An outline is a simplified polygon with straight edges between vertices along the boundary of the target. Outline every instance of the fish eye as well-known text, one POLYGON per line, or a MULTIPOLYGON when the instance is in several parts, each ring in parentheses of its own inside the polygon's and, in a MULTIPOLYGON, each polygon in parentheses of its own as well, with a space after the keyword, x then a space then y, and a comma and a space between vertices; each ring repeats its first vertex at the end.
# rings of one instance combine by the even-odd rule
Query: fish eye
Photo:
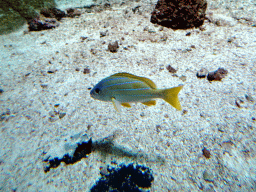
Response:
POLYGON ((98 88, 96 88, 95 91, 98 95, 100 93, 100 89, 98 88))

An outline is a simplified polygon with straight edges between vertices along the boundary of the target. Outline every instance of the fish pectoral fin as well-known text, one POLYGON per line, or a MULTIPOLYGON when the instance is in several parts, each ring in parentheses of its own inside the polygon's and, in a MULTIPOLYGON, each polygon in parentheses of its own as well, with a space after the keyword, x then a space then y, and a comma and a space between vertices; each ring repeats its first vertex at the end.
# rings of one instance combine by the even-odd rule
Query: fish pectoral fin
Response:
POLYGON ((121 108, 121 106, 120 102, 115 99, 116 98, 111 98, 113 104, 116 111, 120 112, 121 108))
POLYGON ((122 106, 126 107, 131 108, 131 105, 128 103, 121 103, 122 106))
POLYGON ((148 106, 156 105, 156 101, 154 100, 149 100, 151 101, 143 102, 141 103, 148 106))

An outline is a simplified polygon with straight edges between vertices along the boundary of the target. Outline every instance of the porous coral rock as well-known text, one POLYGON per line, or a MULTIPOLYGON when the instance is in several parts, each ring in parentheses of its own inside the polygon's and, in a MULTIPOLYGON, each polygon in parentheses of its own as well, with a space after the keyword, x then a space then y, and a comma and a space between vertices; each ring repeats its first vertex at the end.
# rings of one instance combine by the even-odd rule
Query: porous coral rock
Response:
POLYGON ((152 13, 151 20, 152 23, 157 23, 163 26, 168 27, 175 29, 185 29, 189 28, 198 27, 202 25, 205 19, 205 13, 207 6, 207 2, 204 0, 159 0, 156 5, 155 9, 152 13))

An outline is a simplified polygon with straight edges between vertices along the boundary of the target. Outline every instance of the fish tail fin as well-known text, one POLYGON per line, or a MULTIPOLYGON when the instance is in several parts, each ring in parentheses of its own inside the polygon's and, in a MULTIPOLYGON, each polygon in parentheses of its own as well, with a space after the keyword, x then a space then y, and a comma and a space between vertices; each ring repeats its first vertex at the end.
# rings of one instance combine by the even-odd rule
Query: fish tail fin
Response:
POLYGON ((178 86, 180 87, 176 87, 168 89, 164 89, 163 92, 163 99, 171 105, 178 110, 181 110, 181 106, 178 98, 178 94, 183 87, 184 86, 178 86))

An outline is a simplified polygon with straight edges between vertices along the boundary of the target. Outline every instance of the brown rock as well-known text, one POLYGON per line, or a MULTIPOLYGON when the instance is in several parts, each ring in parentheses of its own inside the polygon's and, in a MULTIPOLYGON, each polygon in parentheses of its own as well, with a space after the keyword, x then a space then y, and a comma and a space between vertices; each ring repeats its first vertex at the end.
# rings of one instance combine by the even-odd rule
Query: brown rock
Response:
POLYGON ((28 20, 29 30, 30 31, 38 31, 50 29, 54 28, 59 26, 59 25, 58 21, 54 18, 42 18, 39 17, 32 19, 29 21, 28 20))
POLYGON ((207 7, 207 3, 206 0, 158 0, 158 1, 154 10, 152 13, 151 20, 152 23, 157 23, 163 26, 168 27, 175 29, 185 29, 189 28, 198 27, 202 25, 205 19, 205 12, 207 7))
POLYGON ((77 9, 73 8, 69 8, 65 11, 67 11, 67 17, 72 17, 70 18, 79 17, 81 15, 81 11, 77 9))
POLYGON ((57 8, 43 8, 40 13, 46 17, 50 18, 54 18, 58 20, 58 21, 62 19, 61 18, 65 17, 66 13, 65 15, 65 12, 57 8))
POLYGON ((219 68, 218 70, 211 72, 208 73, 207 78, 209 81, 221 81, 221 79, 225 77, 227 75, 228 71, 223 68, 219 68))
POLYGON ((84 73, 85 74, 89 74, 90 73, 90 69, 88 68, 84 68, 83 74, 84 73))
POLYGON ((209 150, 205 148, 202 149, 202 150, 204 157, 206 157, 208 160, 210 158, 211 154, 209 150))
POLYGON ((178 71, 176 69, 169 65, 166 67, 169 72, 172 73, 176 73, 178 71))
POLYGON ((119 48, 118 41, 113 42, 115 43, 109 43, 108 46, 108 50, 111 52, 117 52, 118 48, 119 48))

